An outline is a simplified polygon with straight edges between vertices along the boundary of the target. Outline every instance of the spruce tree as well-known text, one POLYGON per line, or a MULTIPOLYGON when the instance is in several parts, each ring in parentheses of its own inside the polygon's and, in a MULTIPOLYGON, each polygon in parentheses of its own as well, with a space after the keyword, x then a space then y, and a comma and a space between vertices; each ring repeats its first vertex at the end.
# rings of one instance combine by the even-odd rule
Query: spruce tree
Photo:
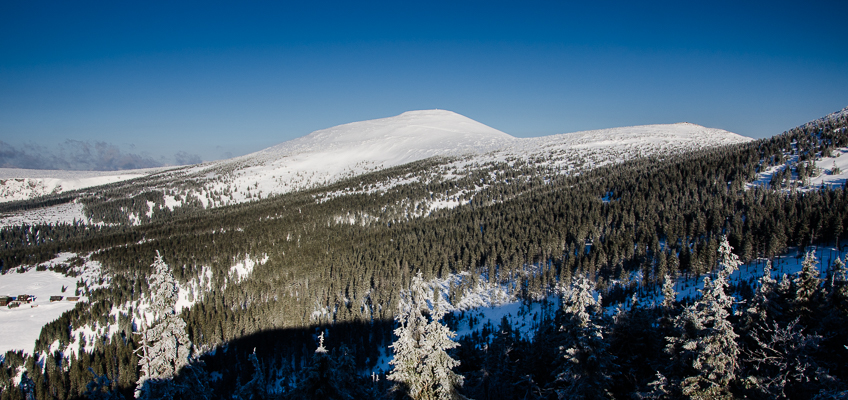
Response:
POLYGON ((805 257, 802 263, 802 269, 792 281, 795 294, 792 304, 792 314, 796 317, 800 317, 802 323, 815 321, 815 315, 819 310, 819 306, 822 299, 822 293, 820 273, 817 266, 818 262, 815 256, 812 252, 808 252, 805 257))
POLYGON ((781 315, 781 308, 778 302, 776 288, 777 284, 771 275, 771 263, 769 260, 764 268, 763 273, 758 282, 757 288, 753 296, 748 302, 748 306, 744 311, 742 325, 742 330, 749 333, 759 328, 767 326, 767 322, 781 315))
POLYGON ((833 308, 832 312, 839 314, 839 317, 844 318, 848 317, 848 268, 840 258, 836 258, 834 265, 832 276, 829 287, 829 292, 830 302, 833 308))
POLYGON ((244 384, 237 387, 232 397, 235 400, 249 400, 266 399, 268 395, 265 376, 263 369, 256 355, 255 349, 248 357, 254 370, 251 380, 244 384))
POLYGON ((142 343, 138 350, 140 354, 139 363, 141 370, 134 397, 143 399, 162 398, 172 398, 179 391, 173 381, 175 375, 188 365, 192 345, 186 333, 186 324, 176 313, 175 307, 178 296, 176 282, 168 266, 158 252, 152 267, 154 272, 150 279, 150 311, 156 319, 152 326, 141 331, 142 343))
POLYGON ((674 308, 676 302, 676 298, 677 294, 674 290, 674 285, 675 281, 671 275, 665 275, 662 288, 663 300, 661 305, 664 310, 670 310, 674 308))
POLYGON ((728 284, 727 279, 740 265, 738 258, 733 254, 727 239, 723 238, 719 250, 719 268, 714 281, 704 277, 704 288, 701 292, 701 297, 679 315, 675 321, 676 335, 667 338, 666 351, 674 356, 674 360, 680 375, 679 379, 676 383, 682 395, 697 399, 730 398, 729 385, 736 378, 737 358, 740 351, 736 340, 738 336, 728 319, 734 300, 726 291, 728 284))
POLYGON ((399 326, 394 332, 398 339, 390 346, 393 350, 394 358, 390 363, 394 368, 387 377, 397 383, 395 390, 403 391, 413 400, 426 400, 437 399, 444 400, 463 398, 458 392, 465 378, 451 370, 460 364, 447 354, 447 350, 457 347, 457 343, 452 340, 455 335, 448 327, 440 322, 446 313, 446 303, 440 294, 432 297, 432 310, 428 304, 428 290, 420 271, 412 280, 409 290, 402 295, 396 320, 399 326))
POLYGON ((354 362, 346 346, 342 345, 335 354, 331 354, 324 346, 324 333, 319 334, 319 344, 306 368, 300 373, 296 389, 290 394, 289 398, 294 399, 349 400, 367 397, 359 384, 354 362))
POLYGON ((566 289, 563 298, 560 331, 562 339, 559 346, 560 358, 555 365, 556 379, 551 386, 560 398, 588 399, 612 398, 611 388, 616 367, 614 362, 616 358, 609 352, 609 341, 605 338, 607 330, 600 304, 593 296, 594 283, 584 276, 574 277, 570 287, 566 289))

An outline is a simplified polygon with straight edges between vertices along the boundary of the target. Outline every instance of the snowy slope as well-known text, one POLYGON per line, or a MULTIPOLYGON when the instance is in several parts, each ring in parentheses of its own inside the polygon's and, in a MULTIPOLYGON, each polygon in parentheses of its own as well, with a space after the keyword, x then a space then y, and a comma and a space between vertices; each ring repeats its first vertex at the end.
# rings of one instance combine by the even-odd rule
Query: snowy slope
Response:
MULTIPOLYGON (((462 161, 448 166, 443 172, 448 179, 464 174, 468 167, 488 163, 531 159, 567 173, 644 156, 670 154, 703 148, 743 142, 752 140, 726 131, 686 123, 629 127, 580 132, 534 138, 516 138, 456 113, 443 110, 408 111, 398 116, 346 124, 318 131, 258 152, 235 158, 180 168, 127 171, 119 173, 29 172, 30 176, 21 176, 22 170, 0 170, 0 182, 0 201, 27 198, 38 195, 88 187, 156 174, 162 191, 182 187, 179 202, 169 195, 168 209, 196 200, 207 208, 239 203, 321 186, 357 175, 433 157, 463 156, 462 161)), ((17 215, 14 223, 31 218, 29 213, 17 215)), ((73 216, 65 216, 63 220, 80 219, 76 211, 73 216)))
POLYGON ((349 177, 432 157, 484 153, 500 149, 518 139, 453 112, 441 110, 408 111, 395 117, 350 123, 314 132, 310 134, 252 154, 199 167, 192 172, 200 174, 221 171, 232 171, 231 179, 219 180, 210 191, 235 190, 233 202, 240 202, 249 199, 244 188, 252 188, 253 193, 261 193, 262 197, 315 187, 349 177))
POLYGON ((162 170, 162 168, 104 172, 98 171, 33 170, 10 168, 0 168, 0 202, 23 200, 40 196, 64 192, 128 180, 148 175, 162 170))
MULTIPOLYGON (((820 157, 814 161, 816 169, 811 177, 805 181, 801 181, 797 180, 797 173, 793 172, 791 174, 793 180, 797 187, 792 186, 781 189, 787 191, 796 190, 803 191, 814 190, 824 187, 842 187, 848 180, 848 148, 835 148, 829 157, 820 157)), ((798 155, 787 155, 787 162, 783 164, 770 167, 759 174, 757 179, 749 184, 749 187, 759 186, 770 187, 770 183, 775 173, 777 173, 798 163, 798 155)))
POLYGON ((215 176, 215 181, 206 185, 205 190, 195 193, 203 200, 209 193, 229 193, 229 197, 219 202, 202 200, 208 206, 235 203, 320 186, 364 173, 400 165, 436 156, 471 156, 461 167, 474 164, 544 156, 554 164, 572 164, 577 157, 585 158, 585 167, 593 167, 643 156, 673 153, 752 140, 730 132, 686 123, 663 125, 650 125, 581 132, 534 138, 517 138, 455 113, 443 110, 409 111, 394 117, 351 123, 317 131, 307 135, 258 152, 229 160, 206 164, 185 171, 199 177, 215 176))
POLYGON ((71 224, 75 222, 90 222, 86 217, 84 213, 84 206, 76 201, 70 203, 62 204, 48 207, 38 208, 21 212, 5 214, 0 214, 0 228, 11 226, 20 226, 26 224, 71 224))
MULTIPOLYGON (((11 272, 0 276, 0 296, 17 296, 25 294, 37 297, 33 303, 14 308, 0 307, 0 346, 0 355, 10 350, 23 350, 28 353, 32 353, 34 344, 40 333, 43 326, 59 317, 66 311, 74 308, 79 303, 66 300, 51 302, 49 296, 74 296, 78 280, 89 288, 96 288, 102 276, 99 262, 86 260, 84 264, 74 269, 83 273, 77 277, 71 277, 50 270, 38 271, 32 268, 23 273, 11 272)), ((71 253, 61 253, 53 260, 40 264, 46 267, 67 263, 78 255, 71 253)), ((79 302, 86 302, 87 298, 83 292, 79 302)))
POLYGON ((684 122, 673 124, 661 124, 615 128, 571 133, 526 139, 531 146, 543 149, 607 149, 614 147, 625 149, 641 149, 645 151, 653 151, 695 149, 746 142, 753 139, 720 129, 708 128, 698 125, 684 122))

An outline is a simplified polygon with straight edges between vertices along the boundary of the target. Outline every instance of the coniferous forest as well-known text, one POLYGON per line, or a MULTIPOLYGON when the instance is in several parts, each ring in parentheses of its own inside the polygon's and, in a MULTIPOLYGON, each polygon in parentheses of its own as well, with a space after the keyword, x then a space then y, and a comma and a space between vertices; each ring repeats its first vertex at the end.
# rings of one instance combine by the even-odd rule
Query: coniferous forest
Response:
MULTIPOLYGON (((240 204, 206 209, 197 201, 149 215, 141 224, 128 224, 128 214, 165 201, 159 180, 148 178, 0 206, 1 213, 79 201, 85 205, 86 215, 101 224, 27 225, 1 228, 0 268, 5 274, 28 269, 68 251, 81 256, 56 271, 74 275, 84 259, 100 262, 110 284, 77 288, 90 299, 43 327, 34 353, 7 352, 0 366, 0 399, 234 398, 247 399, 471 398, 476 399, 649 398, 848 399, 848 270, 842 260, 817 260, 806 252, 814 246, 841 247, 848 220, 848 189, 844 184, 810 187, 810 178, 823 173, 813 161, 838 154, 848 146, 848 113, 806 124, 767 139, 680 154, 657 154, 593 168, 564 171, 540 158, 474 165, 450 180, 439 172, 455 159, 435 158, 374 172, 324 186, 240 204), (498 324, 479 324, 470 335, 456 337, 453 332, 474 313, 448 310, 481 282, 505 287, 527 306, 540 302, 551 312, 538 314, 529 335, 505 318, 498 324), (790 253, 804 259, 801 273, 741 280, 729 278, 741 263, 790 253), (678 299, 672 282, 691 277, 704 284, 698 296, 678 299), (175 308, 177 286, 197 288, 191 306, 180 311, 175 308), (435 196, 460 200, 459 207, 430 210, 428 204, 435 196), (115 328, 89 339, 72 333, 83 326, 115 328), (462 276, 443 292, 425 284, 449 276, 462 276), (231 269, 237 263, 251 263, 253 270, 244 277, 231 269), (385 370, 378 360, 394 352, 393 360, 385 370), (68 345, 82 341, 86 350, 71 352, 68 345), (768 182, 757 181, 765 171, 772 171, 768 182)), ((168 193, 179 196, 183 188, 175 184, 168 193)))

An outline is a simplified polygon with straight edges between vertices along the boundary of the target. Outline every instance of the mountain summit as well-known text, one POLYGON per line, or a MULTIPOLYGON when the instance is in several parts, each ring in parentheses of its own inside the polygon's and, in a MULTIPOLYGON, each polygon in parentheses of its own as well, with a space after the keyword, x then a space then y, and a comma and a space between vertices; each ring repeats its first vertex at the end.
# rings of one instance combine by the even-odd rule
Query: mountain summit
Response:
POLYGON ((313 132, 303 137, 283 143, 245 157, 276 157, 307 153, 344 153, 345 157, 340 162, 349 161, 347 154, 355 157, 354 163, 366 160, 385 164, 396 165, 432 156, 483 152, 498 149, 517 139, 514 137, 454 112, 443 110, 423 110, 406 112, 393 117, 349 123, 313 132))
MULTIPOLYGON (((192 193, 205 208, 242 202, 320 186, 362 174, 434 157, 472 157, 454 166, 460 174, 470 165, 534 159, 566 173, 643 156, 660 156, 752 140, 724 130, 708 128, 688 123, 636 126, 570 133, 532 138, 517 138, 456 113, 444 110, 420 110, 407 112, 391 117, 350 123, 316 131, 302 137, 244 156, 165 171, 147 171, 139 176, 155 173, 158 181, 169 182, 166 186, 183 186, 178 182, 191 181, 192 193)), ((45 187, 41 194, 64 191, 67 186, 58 180, 49 187, 43 185, 44 178, 1 182, 0 201, 27 197, 19 187, 45 187)), ((115 174, 116 178, 98 177, 100 184, 123 180, 115 174)), ((130 171, 123 171, 121 175, 129 176, 130 171)))

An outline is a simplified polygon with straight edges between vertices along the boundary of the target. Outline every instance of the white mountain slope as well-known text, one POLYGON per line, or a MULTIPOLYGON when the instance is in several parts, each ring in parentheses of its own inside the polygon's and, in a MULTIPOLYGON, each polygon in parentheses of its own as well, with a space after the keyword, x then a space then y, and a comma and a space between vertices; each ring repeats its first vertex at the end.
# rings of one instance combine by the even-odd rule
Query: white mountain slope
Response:
MULTIPOLYGON (((194 182, 177 197, 166 196, 169 209, 180 205, 192 197, 207 207, 222 206, 324 185, 357 175, 437 156, 470 156, 452 165, 453 170, 447 175, 462 174, 467 166, 489 162, 536 159, 565 173, 643 156, 667 154, 753 140, 724 130, 707 128, 689 123, 637 126, 571 133, 533 138, 517 138, 453 112, 442 110, 407 111, 399 116, 351 123, 317 131, 258 152, 235 158, 168 170, 160 169, 91 174, 60 171, 43 171, 37 176, 22 178, 11 173, 19 170, 0 169, 0 196, 0 201, 16 200, 44 194, 82 188, 155 174, 173 182, 162 189, 180 187, 179 182, 189 180, 194 182), (25 188, 42 185, 44 190, 30 190, 25 188)), ((17 222, 27 217, 17 216, 17 222)))
POLYGON ((230 192, 232 202, 319 186, 364 173, 437 156, 451 156, 470 155, 473 163, 545 156, 555 163, 572 163, 576 156, 585 156, 592 166, 666 152, 677 152, 744 142, 752 139, 729 132, 686 123, 666 125, 650 125, 581 132, 526 139, 517 138, 450 111, 440 110, 409 111, 394 117, 351 123, 315 132, 264 150, 229 160, 201 165, 191 170, 198 176, 225 170, 229 177, 219 176, 214 186, 208 187, 211 192, 230 192))
POLYGON ((225 171, 232 174, 228 179, 222 179, 210 190, 217 191, 236 188, 232 201, 237 202, 246 201, 248 194, 242 189, 253 187, 252 194, 264 196, 309 188, 368 172, 391 167, 436 156, 449 156, 490 152, 501 149, 518 139, 453 112, 441 110, 407 111, 399 116, 351 123, 313 132, 306 136, 282 143, 261 151, 232 159, 203 165, 189 171, 203 175, 210 172, 225 171))
POLYGON ((123 181, 140 177, 162 170, 162 168, 119 171, 72 171, 50 170, 36 170, 9 168, 0 168, 0 202, 24 200, 49 194, 58 193, 123 181))

